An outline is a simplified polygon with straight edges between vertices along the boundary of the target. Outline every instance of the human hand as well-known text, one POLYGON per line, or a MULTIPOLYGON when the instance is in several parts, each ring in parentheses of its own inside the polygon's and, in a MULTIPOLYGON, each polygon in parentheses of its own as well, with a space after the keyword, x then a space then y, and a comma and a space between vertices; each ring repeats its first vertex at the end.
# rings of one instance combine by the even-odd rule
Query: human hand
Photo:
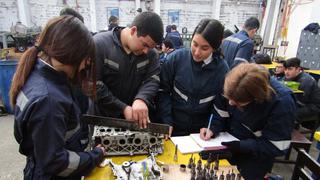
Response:
POLYGON ((239 153, 240 151, 240 141, 232 141, 228 142, 221 142, 221 144, 225 146, 233 153, 239 153))
POLYGON ((123 109, 124 118, 127 120, 133 120, 132 111, 132 107, 130 106, 126 106, 124 110, 123 109))
POLYGON ((139 99, 137 99, 133 102, 132 107, 132 114, 133 120, 138 121, 138 123, 140 128, 147 128, 147 124, 149 119, 148 112, 148 108, 146 104, 143 100, 139 99))
POLYGON ((201 128, 200 131, 200 137, 201 139, 206 141, 210 139, 210 138, 214 136, 214 133, 209 129, 205 128, 201 128))
POLYGON ((170 138, 172 134, 173 128, 171 125, 169 128, 169 134, 165 134, 165 140, 171 139, 170 138))
POLYGON ((105 148, 100 144, 99 143, 96 147, 102 150, 103 154, 103 156, 106 156, 107 154, 105 148))

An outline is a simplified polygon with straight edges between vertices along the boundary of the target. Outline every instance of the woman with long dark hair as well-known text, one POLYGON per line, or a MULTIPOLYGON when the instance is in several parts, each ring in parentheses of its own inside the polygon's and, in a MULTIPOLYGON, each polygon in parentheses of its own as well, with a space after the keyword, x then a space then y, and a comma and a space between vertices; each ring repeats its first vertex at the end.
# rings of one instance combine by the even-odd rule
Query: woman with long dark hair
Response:
POLYGON ((191 45, 191 49, 180 49, 172 53, 167 57, 167 61, 162 66, 160 79, 159 102, 159 116, 162 121, 163 122, 171 126, 170 134, 175 136, 184 135, 188 135, 191 133, 198 133, 202 127, 207 126, 210 115, 214 108, 223 114, 216 102, 222 94, 222 90, 224 77, 228 70, 226 63, 222 59, 220 49, 219 49, 223 36, 224 27, 219 21, 212 19, 203 19, 198 24, 193 34, 191 45))
POLYGON ((15 110, 14 134, 16 139, 20 146, 18 151, 27 157, 27 162, 24 171, 24 179, 81 179, 82 176, 87 174, 102 161, 105 153, 104 148, 97 146, 92 151, 84 152, 84 149, 87 144, 87 134, 82 130, 85 126, 80 120, 81 115, 80 110, 75 101, 71 88, 72 84, 80 83, 84 85, 90 85, 89 91, 89 95, 94 95, 95 88, 90 86, 94 83, 93 71, 95 52, 95 46, 91 34, 84 25, 78 18, 71 16, 61 16, 50 20, 41 34, 36 46, 29 48, 23 55, 20 60, 15 74, 13 80, 10 92, 10 97, 11 103, 15 110), (92 83, 85 83, 88 78, 92 83))

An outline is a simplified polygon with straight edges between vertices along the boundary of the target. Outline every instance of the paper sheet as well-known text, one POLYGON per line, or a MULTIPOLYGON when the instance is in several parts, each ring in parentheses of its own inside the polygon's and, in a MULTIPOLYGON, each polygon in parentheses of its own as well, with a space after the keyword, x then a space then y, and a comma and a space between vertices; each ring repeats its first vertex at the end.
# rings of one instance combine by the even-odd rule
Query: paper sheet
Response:
POLYGON ((182 154, 193 153, 201 152, 203 149, 190 137, 192 136, 180 136, 176 137, 171 137, 171 141, 176 145, 178 145, 178 149, 182 154))
POLYGON ((207 141, 202 140, 199 133, 190 135, 192 138, 200 147, 205 148, 220 147, 222 146, 221 143, 222 142, 238 141, 240 140, 236 138, 227 132, 221 132, 218 136, 207 141))

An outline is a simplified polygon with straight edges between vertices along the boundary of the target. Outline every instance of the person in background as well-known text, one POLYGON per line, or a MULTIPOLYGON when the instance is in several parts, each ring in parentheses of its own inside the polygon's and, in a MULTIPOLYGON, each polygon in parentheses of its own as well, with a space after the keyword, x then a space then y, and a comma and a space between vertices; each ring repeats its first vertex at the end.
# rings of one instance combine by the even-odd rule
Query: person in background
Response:
POLYGON ((294 57, 289 59, 285 61, 284 65, 285 69, 285 81, 294 81, 300 83, 298 90, 304 91, 302 93, 296 94, 297 104, 298 108, 297 109, 297 123, 302 125, 304 127, 309 129, 313 129, 317 120, 318 120, 320 111, 320 89, 317 84, 317 83, 313 77, 307 73, 303 72, 300 66, 300 62, 301 62, 299 58, 294 57))
POLYGON ((108 30, 109 31, 110 31, 114 28, 119 26, 119 18, 115 16, 111 15, 109 18, 108 23, 109 21, 108 30))
POLYGON ((203 126, 208 124, 208 120, 214 106, 219 111, 219 107, 214 103, 221 98, 224 77, 228 70, 227 64, 222 59, 219 49, 223 36, 224 27, 220 22, 214 19, 202 19, 197 26, 194 31, 191 43, 191 49, 182 49, 176 50, 168 56, 166 62, 161 66, 160 85, 158 96, 159 96, 159 102, 158 109, 161 121, 166 124, 170 125, 170 131, 169 135, 176 136, 188 135, 191 133, 198 133, 203 126))
POLYGON ((223 39, 224 39, 234 34, 231 30, 227 29, 225 29, 223 35, 223 39))
POLYGON ((242 176, 246 179, 262 180, 266 173, 270 172, 275 157, 284 155, 290 144, 291 136, 296 108, 292 91, 272 78, 270 80, 268 70, 257 64, 242 63, 230 71, 227 75, 224 82, 224 96, 228 99, 229 105, 226 118, 222 117, 214 120, 208 132, 206 127, 201 129, 200 133, 200 137, 205 140, 213 138, 223 131, 227 131, 241 141, 222 142, 222 145, 226 146, 231 152, 233 156, 227 160, 232 164, 236 165, 242 176))
POLYGON ((73 9, 68 7, 64 8, 60 11, 60 16, 63 16, 68 15, 76 17, 83 23, 84 23, 84 19, 82 15, 80 13, 73 9))
POLYGON ((285 70, 284 65, 285 61, 283 60, 282 60, 277 63, 273 76, 273 77, 279 81, 283 81, 285 77, 285 70))
POLYGON ((160 65, 157 52, 153 49, 156 45, 161 43, 163 39, 163 24, 161 18, 156 13, 150 12, 143 12, 135 17, 130 27, 116 27, 111 31, 99 33, 93 37, 96 45, 97 69, 97 79, 99 80, 97 88, 97 100, 96 104, 101 115, 105 116, 128 119, 138 122, 140 127, 146 127, 149 120, 149 108, 153 107, 153 102, 159 87, 159 81, 160 65))
POLYGON ((258 64, 272 64, 272 62, 271 57, 267 54, 256 54, 251 57, 251 62, 258 64))
POLYGON ((252 18, 247 19, 244 24, 243 30, 226 38, 223 42, 221 47, 224 56, 224 60, 226 61, 230 68, 232 68, 238 64, 244 62, 250 62, 253 51, 254 45, 253 38, 259 28, 260 24, 258 19, 254 17, 250 17, 252 18))
POLYGON ((167 25, 166 28, 166 34, 164 39, 166 39, 168 35, 171 31, 171 25, 167 25))
POLYGON ((182 47, 183 46, 183 42, 179 32, 177 30, 177 26, 175 25, 171 25, 171 31, 166 34, 168 35, 164 38, 167 40, 170 40, 173 44, 174 45, 174 49, 178 49, 182 47))
MULTIPOLYGON (((82 130, 83 124, 81 121, 81 112, 74 99, 71 85, 77 83, 86 83, 82 80, 94 80, 94 67, 95 47, 94 42, 90 33, 84 25, 78 18, 71 16, 60 16, 49 21, 41 34, 36 46, 29 48, 23 55, 20 60, 15 74, 13 78, 12 85, 10 91, 10 99, 11 103, 14 108, 14 134, 15 138, 19 144, 19 152, 27 157, 24 172, 24 179, 81 179, 82 176, 87 175, 97 166, 102 162, 105 154, 105 149, 100 145, 87 152, 84 152, 87 143, 82 141, 88 138, 88 134, 84 134, 82 130)), ((90 95, 94 96, 94 92, 90 92, 90 95)))
POLYGON ((169 40, 164 40, 162 43, 161 49, 161 53, 159 59, 160 59, 160 63, 161 65, 166 61, 166 57, 175 50, 173 45, 171 41, 169 40))

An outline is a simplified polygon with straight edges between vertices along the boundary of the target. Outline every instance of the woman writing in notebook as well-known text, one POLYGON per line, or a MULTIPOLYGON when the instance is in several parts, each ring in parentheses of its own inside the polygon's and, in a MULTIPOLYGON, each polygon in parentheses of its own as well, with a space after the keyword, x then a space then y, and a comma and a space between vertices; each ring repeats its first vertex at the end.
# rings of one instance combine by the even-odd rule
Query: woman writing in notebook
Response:
POLYGON ((291 134, 293 127, 294 116, 296 108, 292 92, 274 79, 270 78, 268 71, 264 68, 256 64, 242 63, 230 71, 225 78, 224 89, 224 95, 228 100, 230 107, 227 108, 228 117, 215 119, 212 123, 210 129, 202 128, 200 132, 201 139, 207 140, 213 137, 223 131, 227 131, 241 141, 222 142, 232 153, 232 157, 229 159, 229 163, 237 165, 240 172, 245 179, 263 179, 264 175, 271 170, 274 158, 283 155, 290 144, 291 134))

